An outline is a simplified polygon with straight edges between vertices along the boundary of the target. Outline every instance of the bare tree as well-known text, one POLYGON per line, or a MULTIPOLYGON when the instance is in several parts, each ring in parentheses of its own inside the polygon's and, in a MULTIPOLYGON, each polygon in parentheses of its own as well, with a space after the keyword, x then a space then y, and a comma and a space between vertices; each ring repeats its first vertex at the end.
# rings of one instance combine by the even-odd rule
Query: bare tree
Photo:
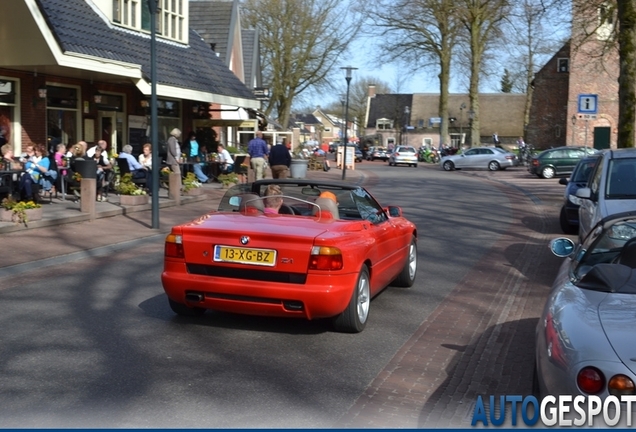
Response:
POLYGON ((470 67, 469 92, 470 109, 472 113, 471 129, 471 146, 480 145, 480 117, 479 90, 480 78, 483 68, 482 61, 487 51, 500 35, 500 26, 510 11, 510 0, 491 0, 487 1, 473 0, 458 0, 454 3, 458 5, 456 12, 464 28, 467 41, 470 67))
POLYGON ((413 71, 433 70, 438 74, 440 89, 439 114, 442 119, 441 129, 440 133, 444 140, 448 140, 448 98, 450 85, 451 67, 451 61, 459 27, 455 6, 456 0, 374 0, 370 20, 382 41, 382 60, 400 60, 410 65, 413 71))
POLYGON ((560 12, 557 8, 561 6, 556 4, 547 4, 542 0, 522 0, 514 3, 512 11, 502 29, 505 34, 503 46, 510 54, 506 61, 507 67, 511 68, 510 73, 514 89, 526 94, 524 121, 524 128, 528 124, 533 95, 533 88, 531 84, 537 71, 566 41, 565 32, 569 37, 570 31, 569 25, 564 28, 560 12), (564 37, 555 37, 559 32, 563 33, 564 37))
POLYGON ((354 12, 347 3, 343 3, 338 0, 246 0, 243 4, 243 15, 249 26, 258 29, 259 33, 263 66, 263 80, 269 86, 272 96, 264 111, 269 115, 275 113, 279 122, 285 127, 288 123, 294 98, 308 89, 328 85, 330 74, 337 70, 336 65, 356 34, 359 27, 350 25, 350 21, 355 19, 354 12))

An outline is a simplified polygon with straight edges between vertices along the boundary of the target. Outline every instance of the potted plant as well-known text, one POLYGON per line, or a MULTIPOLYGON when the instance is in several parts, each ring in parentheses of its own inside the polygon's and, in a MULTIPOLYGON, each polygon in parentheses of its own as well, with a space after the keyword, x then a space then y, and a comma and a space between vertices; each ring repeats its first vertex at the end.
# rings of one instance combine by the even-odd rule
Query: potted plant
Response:
POLYGON ((148 203, 148 196, 145 191, 132 181, 132 174, 129 173, 122 175, 116 189, 120 196, 120 205, 140 205, 148 203))
POLYGON ((1 205, 3 209, 1 213, 0 221, 9 222, 22 223, 26 226, 29 221, 39 220, 42 219, 42 206, 34 201, 18 202, 11 197, 3 199, 1 205))
POLYGON ((201 188, 202 184, 198 180, 193 172, 189 172, 183 180, 182 185, 182 190, 185 195, 199 195, 203 193, 203 189, 201 188))
POLYGON ((218 179, 222 184, 224 188, 228 188, 234 185, 238 184, 239 178, 237 174, 232 172, 233 173, 222 174, 218 176, 218 179))

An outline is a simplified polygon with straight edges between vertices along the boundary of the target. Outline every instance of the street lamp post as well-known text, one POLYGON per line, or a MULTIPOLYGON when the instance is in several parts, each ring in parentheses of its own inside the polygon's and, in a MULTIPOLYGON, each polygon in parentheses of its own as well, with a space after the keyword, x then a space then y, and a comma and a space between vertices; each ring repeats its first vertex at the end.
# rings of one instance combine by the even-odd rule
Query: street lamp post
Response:
MULTIPOLYGON (((472 131, 472 121, 474 120, 475 114, 474 110, 470 109, 469 108, 468 115, 469 113, 469 118, 471 126, 471 133, 472 131)), ((471 143, 470 147, 472 147, 472 132, 471 135, 471 143)))
POLYGON ((150 14, 151 46, 151 50, 150 54, 151 60, 150 65, 151 71, 151 129, 152 161, 152 192, 151 215, 153 229, 159 229, 159 201, 158 197, 159 183, 159 172, 161 168, 159 161, 158 146, 158 124, 157 101, 157 76, 156 31, 156 16, 158 7, 157 0, 148 0, 148 5, 150 14))
POLYGON ((576 115, 573 114, 571 118, 572 126, 572 145, 575 145, 575 125, 577 120, 576 115))
POLYGON ((341 128, 340 135, 339 139, 343 139, 344 135, 344 130, 346 127, 346 125, 344 125, 345 111, 345 102, 346 102, 345 98, 345 94, 342 94, 341 96, 342 114, 342 120, 341 124, 345 126, 341 128))
POLYGON ((405 116, 405 127, 404 125, 405 133, 405 139, 406 143, 404 144, 408 145, 409 144, 408 137, 408 130, 409 118, 410 110, 408 106, 405 106, 404 110, 405 116))
POLYGON ((463 145, 463 110, 466 109, 466 104, 464 103, 463 102, 460 106, 460 147, 464 146, 463 145))
POLYGON ((348 140, 347 135, 348 115, 349 101, 349 97, 350 83, 352 76, 351 74, 353 70, 357 70, 357 68, 348 66, 340 68, 346 70, 346 74, 345 78, 347 83, 346 100, 345 116, 344 133, 344 151, 342 163, 343 168, 342 173, 342 180, 345 180, 346 173, 347 151, 347 142, 348 140))

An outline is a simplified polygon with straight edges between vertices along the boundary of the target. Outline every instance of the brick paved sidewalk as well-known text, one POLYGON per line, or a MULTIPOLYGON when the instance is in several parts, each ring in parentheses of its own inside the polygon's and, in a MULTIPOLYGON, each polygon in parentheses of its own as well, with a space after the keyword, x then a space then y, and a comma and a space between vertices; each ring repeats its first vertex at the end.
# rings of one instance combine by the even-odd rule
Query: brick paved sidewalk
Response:
POLYGON ((360 428, 405 428, 470 427, 477 395, 531 394, 532 371, 534 355, 534 329, 560 261, 546 252, 548 237, 545 233, 554 232, 557 219, 542 205, 533 204, 523 192, 500 183, 496 183, 511 199, 514 221, 489 252, 482 258, 409 339, 344 416, 336 423, 335 427, 360 428))

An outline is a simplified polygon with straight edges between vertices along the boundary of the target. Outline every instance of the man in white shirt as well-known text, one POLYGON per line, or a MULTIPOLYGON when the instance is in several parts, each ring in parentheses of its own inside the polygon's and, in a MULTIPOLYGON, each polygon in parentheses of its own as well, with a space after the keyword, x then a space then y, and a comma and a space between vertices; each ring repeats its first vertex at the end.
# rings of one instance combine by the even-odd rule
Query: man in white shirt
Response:
POLYGON ((219 160, 222 173, 227 173, 233 171, 233 166, 234 162, 228 150, 220 143, 217 148, 217 152, 219 156, 219 160))
POLYGON ((107 147, 107 142, 104 140, 99 140, 96 146, 90 148, 86 151, 86 155, 90 158, 94 158, 93 157, 95 153, 95 149, 98 145, 102 150, 101 158, 106 165, 110 165, 110 163, 108 157, 108 153, 106 149, 107 147))

